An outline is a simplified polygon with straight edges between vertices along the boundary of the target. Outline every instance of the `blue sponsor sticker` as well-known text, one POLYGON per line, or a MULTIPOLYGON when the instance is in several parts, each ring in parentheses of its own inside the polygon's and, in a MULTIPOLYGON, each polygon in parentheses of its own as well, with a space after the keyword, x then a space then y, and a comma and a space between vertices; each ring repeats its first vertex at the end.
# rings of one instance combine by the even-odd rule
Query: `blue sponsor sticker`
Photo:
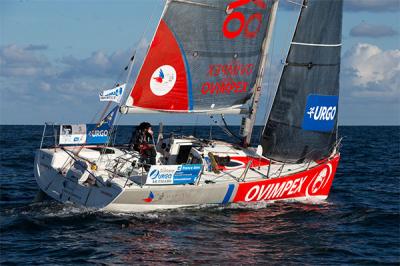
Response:
POLYGON ((331 131, 334 127, 337 114, 338 96, 308 95, 302 126, 303 130, 316 131, 327 132, 331 131))
POLYGON ((202 164, 193 164, 191 165, 184 165, 178 166, 178 168, 173 177, 173 184, 177 185, 178 184, 190 184, 194 183, 199 175, 202 168, 202 164))
POLYGON ((175 185, 194 184, 199 176, 202 170, 203 165, 199 164, 192 164, 190 165, 154 165, 151 167, 146 180, 146 185, 175 185))
POLYGON ((107 122, 105 123, 99 127, 95 124, 88 124, 87 127, 87 131, 86 144, 105 144, 108 142, 109 138, 109 134, 111 129, 107 122))

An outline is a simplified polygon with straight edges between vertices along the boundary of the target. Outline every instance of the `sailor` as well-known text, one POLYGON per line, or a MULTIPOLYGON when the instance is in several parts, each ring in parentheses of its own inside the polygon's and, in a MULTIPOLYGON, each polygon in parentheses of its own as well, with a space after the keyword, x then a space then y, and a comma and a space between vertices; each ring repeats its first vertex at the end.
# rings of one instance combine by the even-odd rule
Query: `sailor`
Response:
POLYGON ((154 165, 156 161, 156 152, 154 144, 153 132, 150 123, 146 122, 142 122, 135 130, 132 135, 130 143, 130 148, 134 150, 139 152, 142 158, 146 164, 145 168, 147 172, 150 168, 149 164, 150 165, 154 165))

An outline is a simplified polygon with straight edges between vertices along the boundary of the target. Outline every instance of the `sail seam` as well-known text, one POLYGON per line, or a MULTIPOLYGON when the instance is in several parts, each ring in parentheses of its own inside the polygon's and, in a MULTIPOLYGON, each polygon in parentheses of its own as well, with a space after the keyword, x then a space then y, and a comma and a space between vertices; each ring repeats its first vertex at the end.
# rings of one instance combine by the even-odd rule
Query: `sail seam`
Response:
POLYGON ((216 9, 220 9, 217 7, 212 5, 201 3, 199 3, 187 0, 171 0, 171 2, 181 3, 186 4, 194 5, 202 7, 206 7, 216 9))
POLYGON ((182 56, 184 61, 188 84, 188 111, 192 111, 193 109, 193 101, 192 82, 190 68, 185 52, 185 51, 181 42, 174 30, 172 28, 170 29, 174 36, 177 43, 181 51, 182 56))
MULTIPOLYGON (((283 125, 289 127, 293 127, 299 129, 303 129, 302 126, 292 125, 289 124, 284 122, 278 121, 274 119, 271 118, 270 121, 273 121, 274 123, 283 125)), ((332 134, 332 132, 318 132, 316 133, 325 134, 332 134)))
POLYGON ((290 43, 296 45, 308 46, 325 47, 338 47, 342 46, 342 43, 336 44, 323 44, 309 43, 293 42, 290 43))
POLYGON ((304 67, 311 68, 315 66, 338 66, 341 64, 339 63, 330 64, 326 64, 312 63, 313 62, 307 63, 300 63, 288 62, 284 65, 288 66, 299 67, 304 67))

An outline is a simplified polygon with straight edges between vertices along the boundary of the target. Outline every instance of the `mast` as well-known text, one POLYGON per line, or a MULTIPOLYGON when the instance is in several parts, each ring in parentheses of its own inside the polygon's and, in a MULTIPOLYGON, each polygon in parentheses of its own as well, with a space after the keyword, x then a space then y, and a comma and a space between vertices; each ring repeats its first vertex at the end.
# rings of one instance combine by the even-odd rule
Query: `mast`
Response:
POLYGON ((277 0, 273 2, 271 10, 271 14, 269 18, 269 23, 270 27, 267 32, 262 44, 261 55, 261 62, 258 69, 256 81, 254 86, 254 90, 252 99, 252 103, 250 107, 250 111, 247 117, 243 117, 242 124, 241 135, 244 137, 243 142, 243 146, 246 147, 250 144, 253 128, 255 123, 256 115, 261 94, 262 82, 266 63, 267 63, 268 50, 269 48, 273 33, 278 5, 279 1, 277 0))

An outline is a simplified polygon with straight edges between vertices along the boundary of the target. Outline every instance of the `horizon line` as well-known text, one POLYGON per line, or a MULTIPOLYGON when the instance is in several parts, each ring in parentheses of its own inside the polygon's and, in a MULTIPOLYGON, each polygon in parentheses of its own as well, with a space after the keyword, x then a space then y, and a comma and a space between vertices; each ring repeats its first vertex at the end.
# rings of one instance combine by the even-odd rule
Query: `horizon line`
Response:
MULTIPOLYGON (((338 127, 345 126, 393 126, 398 127, 400 124, 371 124, 367 125, 363 124, 342 124, 338 127)), ((169 124, 163 124, 163 126, 177 126, 175 127, 189 126, 193 127, 194 126, 210 126, 210 124, 187 124, 183 125, 169 124)), ((45 123, 41 124, 0 124, 0 126, 43 126, 45 123)), ((80 124, 96 124, 94 123, 57 123, 54 125, 70 125, 75 124, 73 125, 80 124)), ((116 126, 137 126, 134 124, 120 124, 116 126)), ((240 124, 233 124, 231 125, 227 125, 230 126, 240 126, 240 124)), ((261 126, 266 126, 261 124, 256 124, 258 125, 253 125, 258 127, 261 126)), ((157 126, 160 124, 155 124, 151 126, 157 126)), ((211 125, 214 126, 216 125, 211 125)))

